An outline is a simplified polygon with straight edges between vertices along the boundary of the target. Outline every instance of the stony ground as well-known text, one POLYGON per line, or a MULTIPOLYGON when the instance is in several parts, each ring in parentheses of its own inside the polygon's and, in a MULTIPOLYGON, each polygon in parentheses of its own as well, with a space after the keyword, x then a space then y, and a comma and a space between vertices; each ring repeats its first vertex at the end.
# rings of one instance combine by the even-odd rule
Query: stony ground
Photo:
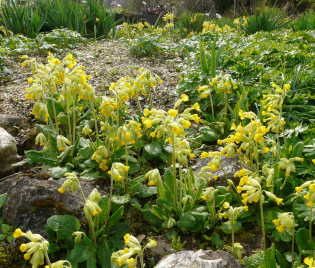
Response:
MULTIPOLYGON (((116 40, 105 41, 105 40, 95 42, 81 43, 74 50, 70 51, 77 59, 79 65, 85 65, 85 71, 91 75, 91 83, 95 88, 98 95, 108 94, 108 89, 111 83, 126 75, 137 76, 139 67, 144 67, 159 75, 164 82, 156 88, 153 94, 153 105, 157 108, 170 108, 173 104, 177 95, 175 89, 178 79, 178 73, 174 72, 172 60, 149 58, 136 59, 128 54, 128 45, 122 41, 116 40)), ((11 71, 10 75, 0 78, 0 114, 9 114, 29 116, 32 108, 32 102, 28 100, 24 97, 28 85, 27 80, 32 74, 29 68, 22 68, 21 61, 18 56, 9 56, 5 61, 5 66, 11 71)), ((45 62, 46 55, 33 54, 28 56, 34 57, 39 61, 45 62)), ((143 105, 148 104, 149 100, 142 100, 143 105)), ((66 54, 54 55, 63 58, 66 54)))

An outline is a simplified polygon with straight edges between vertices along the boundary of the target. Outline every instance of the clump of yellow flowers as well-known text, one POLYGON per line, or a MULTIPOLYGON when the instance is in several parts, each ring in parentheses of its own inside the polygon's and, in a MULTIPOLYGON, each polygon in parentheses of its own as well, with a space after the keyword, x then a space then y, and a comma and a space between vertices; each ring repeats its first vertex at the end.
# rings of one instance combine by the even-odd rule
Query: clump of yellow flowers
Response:
POLYGON ((152 240, 150 240, 142 249, 142 247, 137 238, 127 233, 124 237, 125 243, 125 248, 116 252, 113 253, 111 257, 111 262, 112 264, 117 263, 120 267, 126 264, 128 268, 134 268, 137 266, 138 258, 140 259, 140 268, 144 268, 145 266, 143 259, 144 250, 148 248, 156 247, 157 245, 156 241, 152 240))
POLYGON ((24 259, 29 260, 32 265, 32 268, 36 268, 41 265, 44 265, 45 258, 48 264, 45 268, 56 268, 71 267, 70 262, 62 260, 51 264, 48 254, 49 242, 42 237, 42 236, 38 234, 33 234, 30 230, 25 233, 19 228, 15 230, 13 235, 15 239, 16 238, 24 237, 31 241, 25 244, 23 242, 20 246, 20 250, 24 253, 24 259))

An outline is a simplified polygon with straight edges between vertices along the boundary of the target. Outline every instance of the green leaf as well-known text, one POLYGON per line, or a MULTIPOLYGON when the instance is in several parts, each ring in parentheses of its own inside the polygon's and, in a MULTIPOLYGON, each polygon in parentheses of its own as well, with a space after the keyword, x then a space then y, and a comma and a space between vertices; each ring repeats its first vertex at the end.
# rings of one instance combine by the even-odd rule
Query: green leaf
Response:
POLYGON ((220 247, 222 247, 225 243, 226 242, 222 241, 218 233, 215 234, 210 237, 210 241, 214 244, 220 247))
POLYGON ((266 254, 264 258, 263 265, 262 263, 262 268, 277 268, 276 258, 275 253, 275 244, 273 243, 271 247, 266 250, 266 254))
POLYGON ((305 228, 299 228, 296 233, 296 244, 303 250, 309 249, 308 248, 308 246, 306 242, 309 240, 309 230, 305 228))
POLYGON ((115 212, 115 213, 110 216, 108 224, 108 229, 109 229, 116 225, 119 221, 123 215, 124 211, 124 206, 120 206, 115 212))
POLYGON ((68 215, 55 215, 47 219, 47 227, 58 233, 57 234, 58 238, 63 239, 71 239, 72 237, 72 233, 79 230, 80 229, 80 225, 79 220, 72 216, 68 215))
POLYGON ((1 227, 2 233, 7 234, 9 232, 11 232, 9 231, 13 228, 12 227, 6 224, 2 224, 1 227))
POLYGON ((81 178, 87 180, 95 180, 99 178, 100 176, 99 171, 96 171, 92 169, 86 169, 88 170, 84 170, 80 175, 81 178))
POLYGON ((194 217, 191 212, 186 212, 180 216, 178 223, 177 221, 177 225, 180 229, 184 230, 188 230, 192 228, 195 224, 196 222, 194 217))
POLYGON ((130 167, 128 173, 129 174, 131 175, 137 173, 140 169, 140 165, 139 165, 136 163, 129 163, 128 166, 130 167))
POLYGON ((304 144, 301 140, 300 142, 296 143, 293 149, 290 154, 290 158, 297 157, 301 157, 302 155, 303 149, 304 151, 304 144))
POLYGON ((150 144, 146 144, 148 145, 144 146, 144 150, 151 156, 157 156, 161 153, 162 149, 161 144, 157 141, 155 141, 150 144))
POLYGON ((155 205, 152 206, 152 212, 155 213, 153 214, 159 218, 159 219, 164 220, 168 219, 168 218, 164 211, 159 207, 155 205))
POLYGON ((245 268, 258 268, 263 262, 264 258, 264 254, 263 252, 259 252, 259 253, 254 254, 248 257, 247 256, 243 258, 243 262, 242 263, 245 268))
POLYGON ((69 170, 65 167, 61 167, 57 166, 59 167, 54 167, 50 168, 51 176, 54 178, 60 178, 64 177, 65 173, 69 172, 67 171, 69 170))
POLYGON ((117 195, 113 195, 112 198, 112 203, 116 204, 117 205, 123 205, 128 203, 130 199, 130 195, 128 194, 126 194, 122 196, 117 195))
POLYGON ((30 150, 25 152, 25 156, 29 158, 33 163, 40 163, 47 164, 52 166, 56 164, 57 164, 57 160, 54 159, 45 155, 44 151, 40 151, 30 150))
POLYGON ((144 198, 157 194, 157 188, 154 186, 150 186, 150 187, 145 185, 141 185, 143 186, 140 186, 139 190, 139 194, 138 194, 140 198, 144 198))
POLYGON ((1 209, 3 205, 4 205, 7 198, 7 193, 3 193, 5 194, 1 194, 0 197, 0 209, 1 209))
POLYGON ((100 214, 99 213, 100 222, 103 223, 104 223, 106 218, 108 214, 109 204, 109 198, 105 195, 103 196, 102 196, 100 201, 99 202, 99 206, 102 210, 100 214))
POLYGON ((79 149, 78 153, 78 157, 79 155, 82 159, 86 159, 89 158, 92 152, 93 152, 92 148, 88 147, 83 148, 79 149))
POLYGON ((101 264, 102 268, 107 268, 111 266, 111 264, 110 260, 111 256, 114 251, 113 247, 108 243, 102 243, 99 247, 97 252, 97 256, 100 264, 101 264))
POLYGON ((155 216, 151 209, 142 209, 142 213, 144 218, 150 225, 155 226, 160 226, 162 222, 159 218, 155 216))
POLYGON ((205 127, 201 127, 199 130, 201 134, 202 138, 203 141, 210 142, 217 141, 221 136, 221 135, 217 133, 211 128, 207 126, 203 126, 205 127))
MULTIPOLYGON (((302 198, 298 198, 300 199, 297 199, 293 206, 293 210, 295 215, 297 215, 297 217, 305 219, 303 220, 305 221, 309 221, 310 217, 310 214, 311 208, 307 206, 302 198)), ((315 208, 312 208, 312 223, 315 219, 315 208)))
MULTIPOLYGON (((232 234, 232 226, 230 221, 226 221, 228 222, 224 222, 221 227, 222 231, 227 234, 232 234)), ((234 233, 235 233, 241 229, 242 227, 242 223, 237 221, 234 224, 234 233)))
POLYGON ((97 263, 96 254, 94 254, 96 253, 92 254, 90 258, 87 259, 87 267, 92 268, 97 268, 97 263))
POLYGON ((83 238, 80 242, 76 243, 75 244, 73 249, 71 252, 70 256, 71 260, 78 263, 81 262, 87 261, 94 253, 94 252, 93 248, 90 247, 84 239, 83 238))

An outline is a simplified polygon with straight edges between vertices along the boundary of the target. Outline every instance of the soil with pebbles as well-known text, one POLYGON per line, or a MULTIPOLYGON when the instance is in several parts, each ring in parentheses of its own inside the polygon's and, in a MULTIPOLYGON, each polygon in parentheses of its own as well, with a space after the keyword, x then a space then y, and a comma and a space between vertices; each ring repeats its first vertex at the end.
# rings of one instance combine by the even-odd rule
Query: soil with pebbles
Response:
MULTIPOLYGON (((164 108, 168 109, 172 107, 177 97, 176 88, 179 73, 176 74, 174 66, 171 60, 159 58, 145 58, 137 59, 131 56, 128 52, 128 45, 120 40, 101 40, 96 42, 89 42, 81 43, 74 49, 66 53, 58 54, 54 54, 57 58, 62 58, 68 53, 72 53, 77 60, 79 65, 84 65, 86 73, 92 76, 90 82, 96 90, 97 95, 109 94, 108 89, 111 83, 117 81, 122 77, 128 75, 135 77, 138 73, 138 68, 143 67, 148 69, 160 76, 163 81, 163 83, 155 88, 153 95, 153 106, 156 108, 164 108)), ((21 65, 21 61, 18 56, 8 56, 4 63, 6 68, 10 70, 10 74, 0 73, 0 113, 5 114, 10 114, 31 117, 30 113, 32 109, 33 102, 24 97, 28 84, 27 79, 32 76, 32 72, 28 67, 24 68, 21 65)), ((46 63, 46 55, 33 54, 28 56, 35 58, 43 63, 46 63)), ((142 108, 149 104, 149 98, 141 100, 142 108)), ((132 106, 136 103, 131 102, 132 106)))

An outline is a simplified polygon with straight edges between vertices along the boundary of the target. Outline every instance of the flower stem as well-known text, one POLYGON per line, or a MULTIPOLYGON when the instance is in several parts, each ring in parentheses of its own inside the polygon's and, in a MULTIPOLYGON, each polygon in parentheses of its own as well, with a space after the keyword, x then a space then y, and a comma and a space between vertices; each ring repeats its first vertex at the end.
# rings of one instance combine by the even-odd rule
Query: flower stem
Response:
POLYGON ((75 112, 76 114, 75 109, 75 94, 73 94, 73 129, 72 134, 73 132, 73 137, 72 144, 75 144, 76 136, 75 138, 76 126, 76 116, 75 112))
POLYGON ((234 255, 234 217, 232 217, 231 225, 232 229, 232 252, 234 255))
POLYGON ((108 213, 106 217, 105 223, 105 227, 107 227, 107 224, 109 219, 111 208, 111 203, 113 191, 113 180, 111 177, 111 184, 110 191, 110 195, 108 203, 108 213))
POLYGON ((175 147, 175 138, 173 134, 172 145, 172 150, 173 166, 173 174, 174 178, 173 176, 174 184, 174 204, 176 210, 177 207, 177 190, 176 173, 176 164, 175 147))
MULTIPOLYGON (((128 189, 128 171, 126 171, 125 180, 125 193, 127 193, 128 189)), ((127 167, 128 165, 128 149, 127 144, 126 142, 125 149, 125 161, 127 167)))
POLYGON ((313 207, 310 208, 310 212, 309 227, 309 240, 311 243, 312 239, 312 211, 313 207))
POLYGON ((182 174, 182 170, 181 165, 179 165, 179 169, 180 183, 180 198, 179 203, 180 201, 180 208, 182 205, 182 201, 183 183, 182 174))
POLYGON ((44 254, 44 255, 48 264, 49 268, 52 268, 52 265, 49 258, 47 251, 45 249, 44 254))
POLYGON ((264 221, 263 206, 263 195, 261 195, 260 200, 260 208, 261 218, 262 230, 263 234, 264 248, 264 253, 266 256, 266 245, 265 230, 264 221))
POLYGON ((294 221, 294 217, 293 216, 293 221, 292 236, 292 258, 291 267, 293 267, 294 259, 294 247, 295 233, 294 221))
POLYGON ((210 99, 211 107, 213 118, 215 117, 214 112, 213 102, 212 98, 211 89, 210 92, 210 99))
POLYGON ((95 111, 94 103, 92 99, 91 101, 91 105, 93 116, 95 128, 96 136, 96 144, 98 144, 99 138, 99 133, 98 129, 96 116, 95 111))
POLYGON ((149 87, 149 91, 150 105, 150 110, 152 108, 153 104, 152 105, 152 100, 151 87, 149 87))

